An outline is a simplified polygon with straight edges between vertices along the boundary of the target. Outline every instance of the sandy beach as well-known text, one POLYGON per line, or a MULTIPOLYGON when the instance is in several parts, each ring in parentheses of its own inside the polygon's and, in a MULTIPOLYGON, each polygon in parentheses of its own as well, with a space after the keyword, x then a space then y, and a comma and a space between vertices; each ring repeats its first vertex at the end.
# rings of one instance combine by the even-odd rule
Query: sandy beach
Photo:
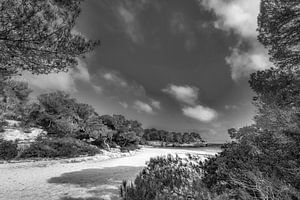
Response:
POLYGON ((194 153, 206 155, 213 155, 217 152, 213 149, 206 148, 202 149, 173 149, 155 148, 145 147, 133 154, 129 154, 125 157, 113 158, 103 155, 89 159, 81 160, 76 159, 70 162, 62 161, 42 161, 32 162, 10 163, 0 164, 0 178, 1 182, 0 187, 0 199, 3 200, 89 200, 113 200, 118 199, 118 187, 123 179, 132 180, 145 165, 146 162, 152 157, 170 154, 179 154, 194 153))

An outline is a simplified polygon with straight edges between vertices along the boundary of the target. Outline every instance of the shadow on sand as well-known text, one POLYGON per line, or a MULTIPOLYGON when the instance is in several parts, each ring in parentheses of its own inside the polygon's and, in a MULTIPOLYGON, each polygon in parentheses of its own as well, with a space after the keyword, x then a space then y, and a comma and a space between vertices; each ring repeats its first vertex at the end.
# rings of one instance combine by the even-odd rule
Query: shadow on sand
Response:
POLYGON ((68 184, 77 186, 81 190, 85 189, 86 193, 93 195, 91 197, 85 198, 66 196, 62 197, 61 200, 96 200, 109 199, 113 200, 118 199, 119 193, 119 187, 123 179, 124 180, 133 180, 138 173, 140 172, 143 167, 117 166, 119 167, 113 167, 98 169, 86 169, 79 171, 72 172, 63 174, 58 177, 49 178, 48 183, 57 184, 68 184))

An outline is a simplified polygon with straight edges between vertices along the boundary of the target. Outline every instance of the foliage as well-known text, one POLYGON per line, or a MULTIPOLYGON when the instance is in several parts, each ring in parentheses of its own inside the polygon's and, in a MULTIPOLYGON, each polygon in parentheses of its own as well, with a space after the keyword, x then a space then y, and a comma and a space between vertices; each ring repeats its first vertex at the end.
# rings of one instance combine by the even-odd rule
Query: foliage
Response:
POLYGON ((204 142, 204 141, 199 133, 192 132, 190 133, 184 132, 186 133, 174 132, 170 132, 163 130, 158 130, 154 128, 150 129, 145 129, 144 132, 143 138, 147 141, 160 141, 170 143, 172 143, 187 144, 195 142, 204 142))
POLYGON ((259 40, 268 50, 275 67, 267 70, 257 72, 252 74, 249 82, 256 95, 253 99, 254 104, 257 109, 257 113, 254 119, 256 123, 251 126, 245 127, 238 129, 230 129, 229 133, 234 142, 226 145, 222 153, 207 162, 204 167, 205 175, 203 181, 207 186, 211 192, 215 192, 219 194, 230 194, 230 198, 239 199, 299 199, 300 181, 299 171, 300 169, 300 151, 299 147, 300 141, 300 92, 299 51, 297 45, 299 45, 299 36, 298 31, 299 27, 300 5, 299 1, 267 0, 262 0, 261 5, 261 12, 259 16, 259 40))
POLYGON ((139 144, 128 144, 130 145, 123 146, 122 145, 120 149, 122 153, 123 152, 128 152, 133 151, 137 149, 139 149, 141 148, 137 145, 139 144))
POLYGON ((257 96, 254 97, 254 103, 256 106, 258 111, 255 117, 255 121, 259 127, 266 128, 270 130, 280 131, 281 130, 289 130, 294 131, 299 130, 300 118, 300 75, 299 77, 300 71, 296 72, 292 71, 287 71, 280 69, 268 69, 270 70, 260 71, 252 74, 249 82, 252 89, 256 92, 257 96))
POLYGON ((268 49, 271 56, 271 61, 277 66, 283 69, 299 68, 300 64, 299 49, 300 34, 299 36, 300 22, 299 18, 300 14, 299 10, 300 2, 297 0, 262 0, 261 2, 260 13, 258 17, 258 28, 259 34, 258 38, 261 43, 268 49))
POLYGON ((144 131, 142 127, 142 124, 137 121, 133 120, 127 120, 124 116, 120 115, 114 115, 112 116, 108 115, 104 115, 100 117, 102 118, 101 119, 106 126, 112 130, 113 130, 113 134, 110 142, 113 142, 122 147, 131 146, 136 146, 137 148, 137 144, 139 144, 144 133, 144 131))
POLYGON ((0 133, 6 131, 4 130, 5 126, 9 125, 8 124, 7 121, 6 121, 2 118, 0 118, 0 133))
POLYGON ((16 142, 10 141, 0 140, 0 159, 7 160, 9 160, 15 158, 18 154, 18 147, 16 142))
POLYGON ((94 155, 98 153, 100 153, 100 151, 97 147, 89 145, 73 138, 45 138, 43 139, 37 140, 36 142, 32 143, 28 149, 24 150, 20 156, 20 158, 42 158, 67 157, 75 157, 81 155, 94 155))
POLYGON ((209 160, 204 166, 205 175, 203 181, 211 191, 221 194, 225 191, 230 191, 236 195, 238 195, 234 198, 242 198, 239 193, 241 189, 239 181, 243 181, 248 180, 248 189, 242 193, 246 194, 252 198, 256 197, 258 199, 263 198, 257 192, 255 186, 256 182, 249 180, 248 174, 263 177, 264 180, 275 180, 281 184, 292 190, 299 188, 300 176, 295 171, 299 170, 300 163, 299 160, 299 136, 296 134, 286 134, 288 138, 283 138, 279 135, 274 134, 274 132, 265 130, 260 130, 254 127, 249 127, 236 131, 238 132, 237 141, 226 145, 221 153, 216 157, 209 160), (293 141, 290 137, 298 137, 297 141, 293 141))
POLYGON ((136 178, 134 183, 129 183, 124 180, 120 190, 121 197, 125 200, 163 200, 172 199, 176 200, 195 199, 208 199, 209 192, 204 189, 201 180, 202 173, 201 172, 201 167, 202 163, 199 157, 195 156, 189 156, 185 158, 176 157, 169 155, 164 157, 151 158, 149 162, 147 163, 147 167, 142 170, 136 178))
POLYGON ((21 1, 17 0, 2 0, 0 3, 0 44, 1 53, 0 58, 0 68, 1 74, 11 75, 22 70, 27 70, 33 73, 46 73, 64 71, 75 66, 77 63, 76 57, 92 50, 98 42, 89 41, 84 37, 72 31, 75 25, 75 21, 78 17, 81 11, 80 7, 81 1, 77 0, 35 0, 37 1, 25 0, 21 1))
POLYGON ((103 116, 99 116, 95 111, 93 107, 87 104, 79 103, 69 95, 63 92, 57 91, 57 92, 45 94, 38 96, 38 103, 32 104, 27 114, 27 123, 29 124, 36 123, 36 125, 43 127, 51 137, 71 137, 86 141, 103 148, 108 149, 111 144, 115 143, 118 145, 123 147, 128 146, 128 149, 137 148, 143 133, 143 128, 139 122, 132 120, 127 120, 123 115, 103 116))
POLYGON ((33 91, 29 88, 27 83, 13 80, 6 80, 4 81, 0 82, 1 86, 0 87, 0 115, 2 119, 22 119, 25 113, 25 110, 29 103, 29 94, 33 91))
POLYGON ((92 107, 86 104, 78 103, 75 99, 71 98, 68 94, 61 92, 53 92, 55 93, 43 94, 38 96, 39 106, 36 106, 29 115, 31 116, 31 121, 36 120, 38 125, 42 126, 50 135, 59 136, 67 136, 76 137, 82 139, 88 139, 92 138, 95 139, 106 136, 106 128, 103 124, 99 116, 97 115, 92 107))
MULTIPOLYGON (((261 0, 261 11, 258 18, 259 40, 268 50, 275 68, 253 73, 249 79, 250 86, 256 94, 252 101, 257 109, 253 125, 238 129, 230 128, 228 132, 233 141, 225 145, 221 153, 210 159, 201 166, 202 171, 201 186, 198 191, 208 191, 209 199, 268 200, 293 200, 300 199, 300 133, 300 72, 299 68, 300 62, 299 52, 300 4, 299 0, 261 0)), ((126 187, 124 182, 122 191, 124 199, 129 199, 125 194, 132 194, 137 199, 141 199, 134 194, 146 195, 146 188, 155 188, 150 190, 151 197, 147 199, 160 199, 155 196, 155 189, 160 194, 160 181, 166 180, 157 174, 151 179, 146 179, 157 171, 161 173, 170 172, 167 184, 176 179, 176 173, 172 173, 169 168, 161 164, 166 162, 160 159, 158 166, 145 175, 141 174, 136 178, 136 184, 126 187), (150 185, 151 181, 156 184, 150 185)), ((173 161, 169 164, 174 171, 178 166, 172 166, 173 161)), ((156 139, 160 136, 155 132, 152 137, 156 139)), ((151 138, 146 134, 146 139, 151 138)), ((174 191, 174 186, 169 190, 174 191)))

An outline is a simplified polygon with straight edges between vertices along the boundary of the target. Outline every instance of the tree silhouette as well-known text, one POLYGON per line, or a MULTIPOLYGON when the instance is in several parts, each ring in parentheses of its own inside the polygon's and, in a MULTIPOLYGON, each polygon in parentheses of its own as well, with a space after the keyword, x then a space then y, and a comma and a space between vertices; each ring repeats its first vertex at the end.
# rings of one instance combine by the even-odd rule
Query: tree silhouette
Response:
POLYGON ((261 2, 260 13, 258 17, 258 27, 259 34, 258 38, 261 43, 268 49, 271 57, 271 61, 277 66, 283 68, 299 68, 300 62, 300 36, 299 32, 300 28, 300 10, 299 8, 300 4, 299 0, 262 0, 261 2))
POLYGON ((0 0, 0 71, 2 75, 8 76, 19 72, 22 70, 26 70, 36 74, 65 71, 77 65, 76 57, 84 54, 92 50, 99 42, 87 40, 84 36, 78 34, 73 31, 75 21, 78 17, 80 13, 80 0, 37 0, 33 1, 29 0, 0 0))

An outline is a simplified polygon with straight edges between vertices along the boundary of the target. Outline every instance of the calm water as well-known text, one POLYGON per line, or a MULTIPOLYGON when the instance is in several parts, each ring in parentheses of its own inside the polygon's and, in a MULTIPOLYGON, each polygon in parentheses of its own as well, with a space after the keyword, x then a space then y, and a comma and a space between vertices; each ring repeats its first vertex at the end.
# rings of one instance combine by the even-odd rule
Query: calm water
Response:
POLYGON ((222 151, 221 146, 223 145, 219 144, 214 144, 216 145, 210 145, 206 147, 157 147, 160 149, 164 149, 172 151, 173 150, 184 150, 191 151, 204 152, 202 151, 214 153, 215 152, 220 152, 222 151))

